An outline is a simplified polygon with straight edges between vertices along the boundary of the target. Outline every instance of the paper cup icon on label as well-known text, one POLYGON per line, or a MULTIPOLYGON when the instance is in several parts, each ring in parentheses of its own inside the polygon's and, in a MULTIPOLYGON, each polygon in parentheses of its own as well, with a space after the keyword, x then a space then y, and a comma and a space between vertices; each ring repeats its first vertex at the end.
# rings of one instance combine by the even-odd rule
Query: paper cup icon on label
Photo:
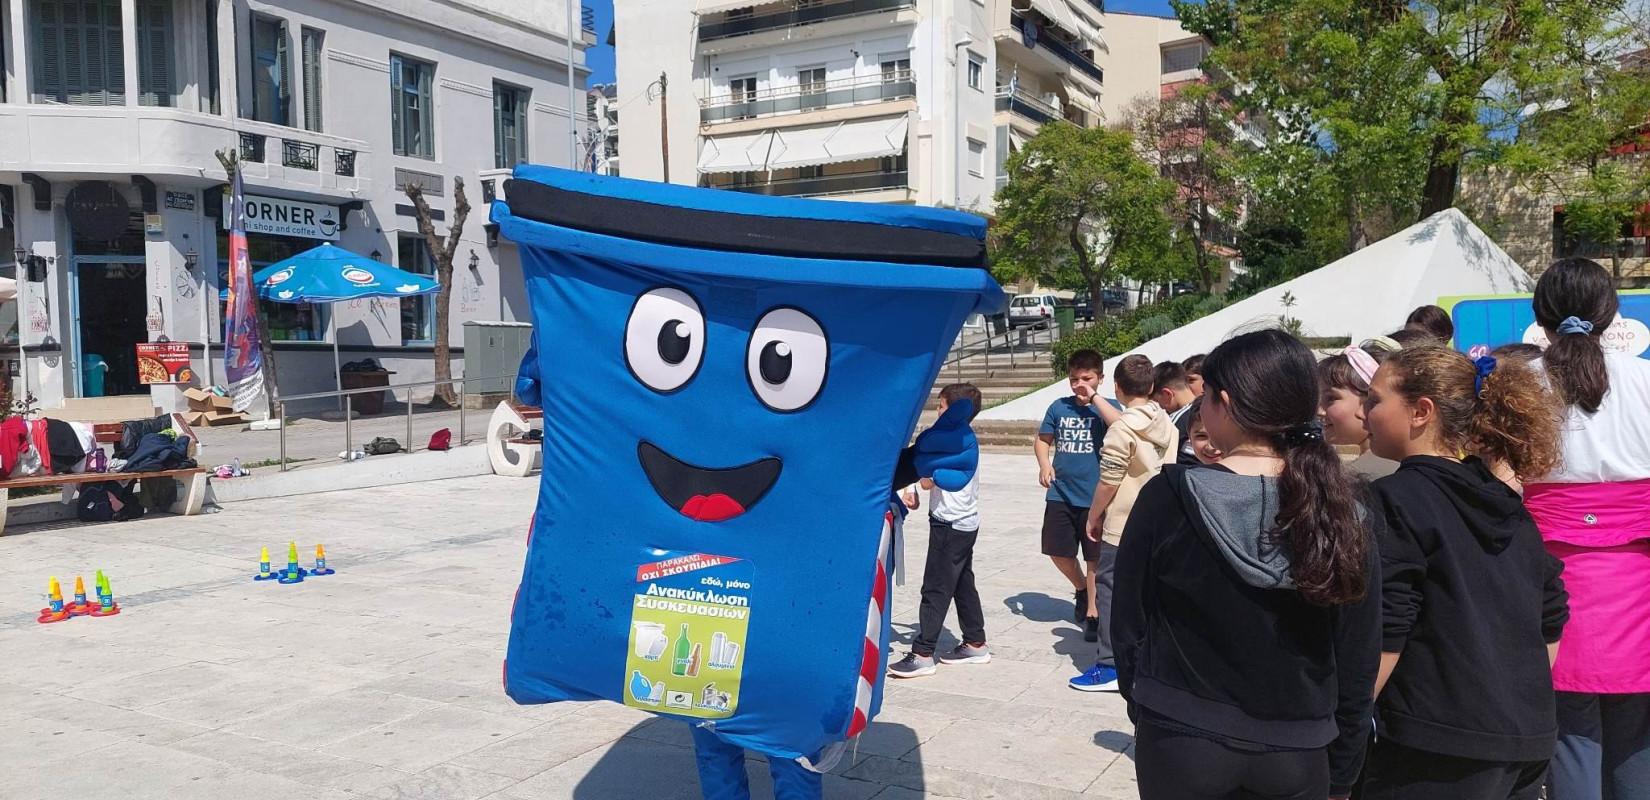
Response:
POLYGON ((667 644, 662 623, 650 622, 634 622, 635 627, 634 648, 635 657, 651 660, 657 660, 663 652, 667 644))

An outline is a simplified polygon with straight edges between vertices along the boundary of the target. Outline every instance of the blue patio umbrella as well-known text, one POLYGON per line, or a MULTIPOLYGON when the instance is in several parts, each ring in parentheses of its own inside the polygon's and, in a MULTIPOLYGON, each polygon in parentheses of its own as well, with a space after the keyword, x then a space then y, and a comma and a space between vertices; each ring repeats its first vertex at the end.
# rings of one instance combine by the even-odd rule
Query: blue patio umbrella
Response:
MULTIPOLYGON (((409 272, 324 242, 317 247, 265 267, 253 275, 255 291, 265 300, 284 303, 331 303, 359 299, 415 296, 436 293, 441 288, 434 277, 409 272)), ((335 361, 335 379, 341 391, 336 313, 328 315, 335 361)))

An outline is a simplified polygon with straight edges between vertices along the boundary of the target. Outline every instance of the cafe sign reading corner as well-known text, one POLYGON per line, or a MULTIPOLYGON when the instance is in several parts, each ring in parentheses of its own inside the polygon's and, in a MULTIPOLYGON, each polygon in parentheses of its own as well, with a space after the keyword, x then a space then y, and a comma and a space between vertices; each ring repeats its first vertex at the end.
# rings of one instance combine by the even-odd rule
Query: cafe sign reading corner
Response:
MULTIPOLYGON (((336 206, 247 194, 245 198, 245 229, 248 234, 271 234, 323 240, 334 240, 339 236, 340 214, 336 206)), ((224 201, 223 228, 229 229, 232 219, 227 196, 224 201)))

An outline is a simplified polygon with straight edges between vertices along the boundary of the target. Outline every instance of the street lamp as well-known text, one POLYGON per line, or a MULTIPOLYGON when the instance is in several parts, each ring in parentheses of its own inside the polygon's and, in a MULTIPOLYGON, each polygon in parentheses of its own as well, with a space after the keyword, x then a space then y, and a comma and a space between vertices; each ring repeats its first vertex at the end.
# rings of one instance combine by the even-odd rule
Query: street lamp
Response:
POLYGON ((374 261, 382 261, 382 256, 381 251, 376 248, 369 254, 370 258, 374 261))
POLYGON ((29 256, 29 251, 22 246, 18 246, 13 249, 14 263, 19 268, 25 268, 25 259, 29 256))
POLYGON ((197 267, 199 260, 199 254, 192 246, 184 255, 186 267, 187 270, 192 271, 197 267))

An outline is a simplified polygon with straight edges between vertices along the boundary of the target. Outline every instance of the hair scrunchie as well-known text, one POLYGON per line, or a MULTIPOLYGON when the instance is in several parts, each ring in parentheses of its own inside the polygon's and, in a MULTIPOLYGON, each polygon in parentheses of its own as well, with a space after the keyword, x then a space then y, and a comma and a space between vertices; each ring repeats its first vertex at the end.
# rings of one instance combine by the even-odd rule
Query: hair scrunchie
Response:
POLYGON ((1475 395, 1481 394, 1483 383, 1486 378, 1494 371, 1498 363, 1494 357, 1488 356, 1483 356, 1474 360, 1474 364, 1476 368, 1475 385, 1475 395))
POLYGON ((1577 334, 1589 334, 1594 330, 1594 326, 1590 321, 1582 320, 1575 316, 1569 316, 1559 323, 1557 331, 1560 335, 1577 334))
POLYGON ((1290 447, 1300 447, 1315 442, 1320 442, 1324 440, 1322 423, 1314 419, 1294 426, 1286 430, 1283 435, 1285 443, 1290 447))

